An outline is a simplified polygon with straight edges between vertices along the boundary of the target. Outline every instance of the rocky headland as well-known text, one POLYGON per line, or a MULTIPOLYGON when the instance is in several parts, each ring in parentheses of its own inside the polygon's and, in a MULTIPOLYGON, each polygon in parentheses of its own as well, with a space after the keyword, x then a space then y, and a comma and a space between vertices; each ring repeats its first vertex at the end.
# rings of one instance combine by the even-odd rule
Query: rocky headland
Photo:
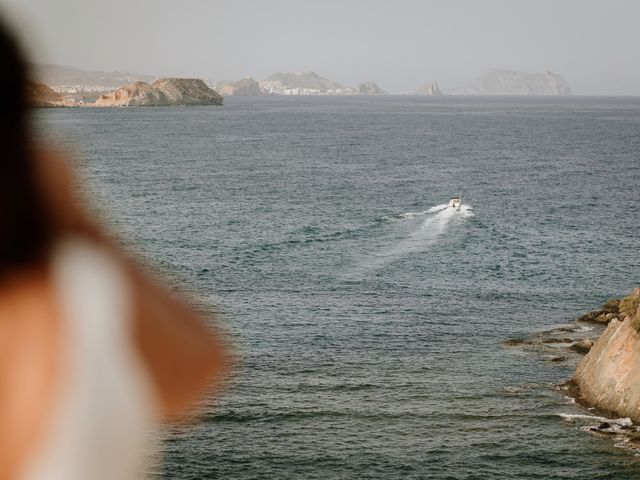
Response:
POLYGON ((205 84, 201 79, 170 78, 163 78, 150 84, 140 81, 120 88, 108 94, 100 96, 94 106, 104 107, 125 106, 185 106, 208 105, 222 105, 223 97, 205 84))
POLYGON ((42 82, 36 81, 27 81, 25 86, 27 97, 29 100, 29 104, 33 107, 61 107, 68 106, 69 102, 61 95, 42 82))
POLYGON ((513 339, 504 342, 505 346, 518 348, 539 354, 550 363, 557 363, 577 369, 574 377, 557 388, 574 401, 588 409, 588 414, 569 414, 565 417, 571 421, 578 420, 587 424, 580 429, 601 436, 611 436, 621 445, 640 451, 640 287, 621 300, 616 299, 610 300, 599 309, 585 314, 572 323, 526 337, 513 339))
POLYGON ((636 422, 640 421, 640 288, 636 288, 630 295, 619 302, 616 311, 612 311, 611 306, 607 311, 593 312, 582 318, 586 321, 607 322, 607 327, 578 366, 575 377, 568 385, 575 397, 582 403, 594 407, 603 412, 620 417, 627 417, 636 422))
POLYGON ((561 75, 548 71, 540 73, 531 73, 519 71, 495 69, 475 78, 462 88, 452 91, 451 94, 462 95, 537 95, 547 96, 572 95, 571 90, 567 82, 561 75))

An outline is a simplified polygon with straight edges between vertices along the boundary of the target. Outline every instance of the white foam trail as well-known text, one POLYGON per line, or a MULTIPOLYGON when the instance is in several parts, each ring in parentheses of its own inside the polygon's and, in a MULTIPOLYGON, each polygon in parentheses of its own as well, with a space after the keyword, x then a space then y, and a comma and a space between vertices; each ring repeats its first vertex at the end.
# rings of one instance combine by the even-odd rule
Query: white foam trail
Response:
POLYGON ((446 209, 444 208, 448 208, 448 204, 441 204, 429 208, 426 212, 433 213, 446 209))
POLYGON ((430 212, 426 211, 421 211, 423 212, 407 212, 399 215, 398 217, 400 218, 407 219, 411 219, 416 217, 425 215, 430 212))
POLYGON ((421 216, 426 216, 426 218, 420 225, 418 229, 414 231, 406 238, 384 250, 375 253, 364 261, 365 270, 368 270, 380 268, 397 258, 410 253, 419 252, 424 250, 435 243, 441 235, 445 233, 454 218, 466 218, 473 217, 472 206, 462 204, 459 210, 449 207, 448 204, 441 204, 432 207, 422 212, 406 212, 399 217, 409 219, 421 216))
POLYGON ((460 207, 459 213, 464 217, 474 217, 475 215, 472 210, 472 206, 463 204, 460 207))
POLYGON ((563 419, 568 421, 579 420, 592 420, 602 422, 607 421, 606 417, 588 415, 584 414, 574 414, 560 413, 557 415, 563 418, 563 419))
POLYGON ((610 419, 605 417, 599 416, 595 416, 583 414, 572 414, 560 413, 559 416, 568 421, 579 420, 584 420, 601 422, 605 422, 622 426, 632 426, 633 423, 631 419, 627 417, 614 419, 610 419))
POLYGON ((412 237, 419 240, 421 239, 432 244, 447 228, 452 218, 459 212, 452 208, 445 207, 444 209, 438 210, 436 214, 430 216, 424 221, 420 227, 420 229, 413 233, 412 237))
POLYGON ((429 208, 426 212, 435 213, 435 215, 430 215, 423 223, 418 231, 414 232, 413 237, 424 240, 425 242, 432 243, 448 228, 450 222, 453 218, 460 217, 466 218, 474 216, 471 205, 461 205, 459 210, 449 207, 446 203, 429 208))
POLYGON ((594 327, 592 326, 580 326, 580 327, 575 330, 575 331, 579 332, 590 331, 594 329, 594 327))
MULTIPOLYGON (((440 204, 423 211, 417 212, 407 212, 399 215, 400 218, 411 219, 419 216, 423 216, 432 213, 436 213, 448 208, 448 204, 440 204)), ((460 211, 462 211, 462 204, 460 211)))
POLYGON ((411 219, 419 216, 423 216, 427 215, 431 213, 437 213, 449 209, 448 211, 456 212, 460 214, 465 217, 473 217, 472 206, 463 204, 461 205, 459 210, 456 210, 446 204, 440 204, 423 211, 417 212, 406 212, 397 216, 400 218, 407 219, 411 219))

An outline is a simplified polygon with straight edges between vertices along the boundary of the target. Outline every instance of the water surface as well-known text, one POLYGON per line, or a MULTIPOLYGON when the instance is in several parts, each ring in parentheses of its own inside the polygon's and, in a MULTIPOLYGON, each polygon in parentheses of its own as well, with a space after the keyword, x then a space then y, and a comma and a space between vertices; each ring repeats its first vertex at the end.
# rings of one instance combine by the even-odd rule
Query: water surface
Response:
POLYGON ((573 374, 571 364, 548 364, 538 356, 501 346, 503 340, 562 324, 640 284, 640 234, 640 99, 623 98, 229 98, 223 107, 49 110, 38 113, 38 121, 79 151, 92 190, 103 200, 99 206, 121 230, 123 238, 197 291, 208 305, 217 305, 241 355, 241 366, 231 389, 195 428, 172 431, 164 445, 166 479, 342 478, 527 479, 637 478, 640 474, 638 458, 608 440, 589 435, 561 414, 585 414, 553 387, 573 374), (458 213, 437 207, 461 192, 464 208, 458 213))

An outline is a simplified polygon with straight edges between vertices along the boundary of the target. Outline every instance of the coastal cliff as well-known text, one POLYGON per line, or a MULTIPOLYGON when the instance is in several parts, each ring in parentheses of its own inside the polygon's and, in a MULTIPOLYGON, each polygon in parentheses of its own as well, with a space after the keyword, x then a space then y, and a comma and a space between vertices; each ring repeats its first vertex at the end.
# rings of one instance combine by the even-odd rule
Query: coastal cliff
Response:
POLYGON ((33 107, 59 107, 66 106, 65 98, 43 83, 38 81, 27 81, 25 86, 27 97, 29 100, 29 104, 33 107))
POLYGON ((96 106, 104 107, 119 106, 185 106, 208 105, 222 105, 223 97, 215 91, 210 88, 200 79, 165 78, 156 81, 152 84, 137 82, 120 88, 108 94, 101 96, 96 102, 96 106))
POLYGON ((604 332, 579 364, 571 386, 576 390, 575 394, 581 402, 618 416, 627 417, 636 422, 640 422, 640 336, 638 332, 640 324, 640 288, 636 288, 633 293, 620 302, 620 310, 623 314, 623 320, 612 318, 604 332))

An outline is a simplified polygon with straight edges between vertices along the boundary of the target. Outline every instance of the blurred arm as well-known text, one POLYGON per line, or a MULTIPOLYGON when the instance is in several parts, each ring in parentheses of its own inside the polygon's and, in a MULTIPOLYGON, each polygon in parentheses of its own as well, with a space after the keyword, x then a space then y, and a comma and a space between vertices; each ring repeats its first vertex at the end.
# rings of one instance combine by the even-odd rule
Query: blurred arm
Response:
POLYGON ((229 353, 220 335, 195 309, 147 274, 116 245, 99 223, 89 215, 78 199, 71 167, 66 159, 59 155, 48 153, 40 153, 38 162, 43 183, 43 189, 57 229, 63 234, 77 234, 87 237, 112 253, 125 268, 133 284, 135 317, 134 328, 135 343, 159 394, 164 414, 170 419, 193 413, 195 402, 212 388, 219 384, 229 369, 229 353))

